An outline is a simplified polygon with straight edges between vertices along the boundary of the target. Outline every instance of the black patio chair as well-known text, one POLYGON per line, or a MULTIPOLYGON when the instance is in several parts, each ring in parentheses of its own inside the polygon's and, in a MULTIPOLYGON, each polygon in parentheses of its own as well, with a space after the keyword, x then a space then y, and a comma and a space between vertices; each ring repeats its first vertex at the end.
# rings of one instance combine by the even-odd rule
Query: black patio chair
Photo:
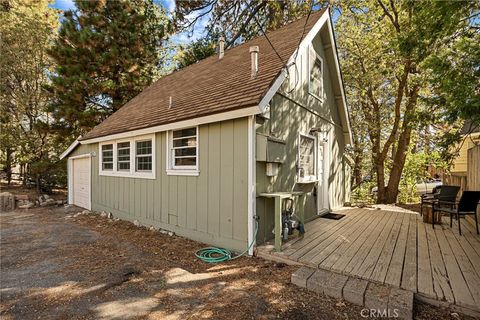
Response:
POLYGON ((423 216, 423 207, 426 203, 428 205, 432 205, 435 203, 441 202, 442 205, 452 207, 452 203, 455 203, 460 187, 458 186, 442 185, 444 186, 439 186, 434 189, 432 193, 427 193, 421 197, 421 205, 420 212, 423 216))
POLYGON ((476 228, 477 234, 480 234, 479 229, 477 213, 477 207, 480 202, 480 191, 464 191, 461 197, 459 202, 455 202, 453 208, 449 208, 441 205, 441 203, 434 203, 432 209, 435 215, 435 211, 444 212, 450 214, 450 227, 452 227, 453 215, 455 215, 458 223, 459 233, 461 236, 461 228, 460 217, 468 215, 474 215, 475 217, 476 228))

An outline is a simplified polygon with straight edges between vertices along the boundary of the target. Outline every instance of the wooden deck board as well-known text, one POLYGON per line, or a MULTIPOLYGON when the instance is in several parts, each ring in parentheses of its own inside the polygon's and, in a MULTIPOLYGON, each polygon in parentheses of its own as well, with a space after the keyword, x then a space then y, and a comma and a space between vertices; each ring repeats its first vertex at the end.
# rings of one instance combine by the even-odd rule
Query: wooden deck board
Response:
POLYGON ((320 247, 324 241, 328 240, 331 237, 335 237, 339 235, 342 231, 347 229, 356 224, 356 221, 361 219, 361 213, 352 218, 336 225, 326 230, 322 230, 319 237, 316 238, 290 255, 290 258, 297 261, 301 258, 306 254, 310 254, 313 251, 320 251, 320 247))
POLYGON ((381 217, 376 219, 375 223, 370 223, 366 230, 362 234, 347 250, 341 253, 341 256, 335 263, 332 267, 332 269, 337 271, 344 272, 347 266, 352 260, 355 257, 360 257, 360 249, 368 239, 370 237, 372 237, 379 233, 376 231, 383 225, 382 221, 389 217, 384 213, 378 213, 381 214, 381 217))
MULTIPOLYGON (((449 280, 447 275, 445 266, 434 230, 431 226, 427 225, 426 227, 427 235, 427 239, 429 247, 429 254, 431 263, 434 289, 437 296, 441 300, 446 300, 453 303, 454 301, 454 297, 449 284, 449 280)), ((437 230, 438 228, 441 226, 437 226, 437 230)))
POLYGON ((452 233, 466 254, 476 273, 479 278, 480 278, 480 257, 469 242, 466 240, 464 236, 459 236, 458 232, 450 231, 452 233))
POLYGON ((408 238, 409 224, 409 217, 410 218, 409 214, 402 214, 403 218, 401 226, 390 266, 388 268, 388 272, 385 279, 386 283, 399 287, 401 282, 401 278, 403 271, 403 265, 405 257, 407 238, 408 238))
MULTIPOLYGON (((311 228, 308 226, 306 233, 301 241, 298 241, 286 250, 284 251, 285 255, 290 256, 290 258, 296 260, 310 250, 316 246, 324 240, 326 234, 331 234, 333 233, 345 224, 351 222, 360 217, 360 210, 351 210, 353 211, 348 213, 344 218, 337 220, 331 220, 333 223, 328 222, 324 225, 320 225, 319 229, 312 228, 310 233, 310 231, 307 230, 311 228), (322 230, 322 232, 318 232, 318 230, 322 230)), ((322 223, 321 222, 328 219, 319 218, 313 221, 322 223)))
POLYGON ((476 304, 476 305, 480 305, 480 279, 465 252, 451 230, 447 229, 445 233, 446 238, 455 256, 457 262, 468 287, 471 295, 476 304))
POLYGON ((388 212, 393 216, 388 221, 385 227, 380 234, 378 239, 373 245, 370 251, 365 260, 355 272, 363 278, 369 278, 375 267, 382 249, 385 243, 386 238, 393 226, 394 222, 396 218, 400 213, 396 212, 388 212))
POLYGON ((351 226, 347 227, 346 225, 340 230, 336 233, 331 235, 320 244, 316 247, 303 256, 299 261, 306 262, 312 265, 318 266, 322 262, 332 253, 343 243, 345 242, 356 233, 357 229, 361 228, 366 222, 365 220, 371 220, 374 215, 368 215, 366 219, 362 219, 356 223, 351 226))
POLYGON ((417 251, 418 263, 417 267, 418 277, 418 292, 423 294, 429 297, 436 297, 433 284, 433 278, 428 245, 426 229, 424 229, 430 226, 424 224, 419 218, 417 221, 417 251))
POLYGON ((436 225, 434 230, 431 224, 424 224, 420 215, 410 212, 375 210, 358 208, 337 212, 347 216, 339 220, 318 219, 307 223, 305 236, 284 245, 284 251, 271 253, 286 260, 337 272, 399 287, 415 292, 429 298, 454 303, 460 306, 480 311, 480 237, 475 232, 475 228, 468 225, 465 219, 461 219, 462 235, 458 235, 458 222, 454 220, 452 229, 449 225, 449 217, 444 217, 441 225, 436 225))
POLYGON ((384 213, 381 219, 377 221, 377 224, 374 230, 368 236, 364 243, 360 247, 356 253, 355 256, 350 259, 350 261, 344 269, 344 273, 356 274, 354 270, 360 267, 369 253, 373 245, 377 240, 382 231, 385 227, 389 219, 393 218, 392 216, 384 213))
POLYGON ((435 232, 441 252, 447 273, 449 281, 450 286, 456 302, 460 305, 474 306, 474 301, 457 262, 455 256, 452 251, 450 245, 449 245, 445 236, 445 231, 440 228, 436 228, 435 232))
POLYGON ((393 224, 393 227, 385 241, 385 244, 380 255, 378 259, 375 267, 370 277, 372 279, 379 282, 384 282, 392 257, 397 241, 399 234, 399 230, 402 224, 402 220, 408 217, 405 215, 398 214, 393 224))
POLYGON ((417 292, 417 218, 418 214, 410 214, 410 223, 406 247, 403 271, 401 283, 402 288, 410 291, 417 292))
POLYGON ((359 227, 354 232, 342 239, 342 243, 324 260, 320 263, 320 267, 323 268, 331 269, 334 263, 342 256, 345 251, 347 251, 350 246, 354 244, 361 235, 371 224, 375 220, 375 214, 370 214, 371 217, 367 217, 359 227))

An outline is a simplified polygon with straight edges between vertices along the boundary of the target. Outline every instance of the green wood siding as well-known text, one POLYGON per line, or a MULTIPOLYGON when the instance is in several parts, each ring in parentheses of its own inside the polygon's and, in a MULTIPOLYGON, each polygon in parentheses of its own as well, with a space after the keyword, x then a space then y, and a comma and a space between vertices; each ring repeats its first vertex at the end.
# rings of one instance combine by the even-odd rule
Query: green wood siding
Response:
MULTIPOLYGON (((268 178, 265 173, 266 166, 264 161, 256 161, 256 193, 291 191, 296 181, 296 173, 298 133, 308 134, 311 128, 320 128, 324 132, 328 132, 328 146, 330 155, 329 170, 329 199, 330 207, 334 209, 342 206, 348 197, 345 188, 347 184, 343 158, 345 145, 343 132, 343 128, 333 124, 341 124, 331 80, 332 74, 324 51, 320 34, 312 42, 314 48, 323 59, 324 90, 323 101, 319 100, 308 93, 308 50, 299 54, 297 62, 298 70, 298 78, 291 77, 285 81, 278 93, 274 96, 270 104, 271 109, 270 119, 256 129, 258 133, 266 134, 285 141, 285 162, 280 165, 278 176, 268 178), (297 81, 297 88, 293 87, 297 81), (313 111, 316 115, 307 110, 313 111)), ((273 214, 274 204, 273 199, 256 198, 256 214, 260 216, 260 222, 257 242, 261 243, 273 237, 274 219, 273 214)), ((305 197, 302 203, 295 203, 295 210, 303 210, 306 220, 316 218, 316 199, 310 195, 305 197)), ((296 74, 296 70, 292 68, 289 74, 296 74)))
POLYGON ((99 165, 98 144, 80 145, 70 156, 93 152, 97 154, 92 160, 92 210, 112 212, 114 216, 130 221, 137 220, 143 225, 166 229, 194 240, 239 251, 245 250, 247 246, 248 174, 248 118, 239 119, 199 126, 199 176, 170 176, 166 174, 166 132, 156 133, 156 179, 149 179, 103 176, 99 176, 98 171, 99 165))

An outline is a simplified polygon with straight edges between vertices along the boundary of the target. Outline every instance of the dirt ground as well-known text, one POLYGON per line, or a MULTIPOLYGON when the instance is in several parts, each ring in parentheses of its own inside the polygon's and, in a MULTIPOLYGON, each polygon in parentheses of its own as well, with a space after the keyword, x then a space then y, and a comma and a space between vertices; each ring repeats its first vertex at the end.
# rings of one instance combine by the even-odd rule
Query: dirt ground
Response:
MULTIPOLYGON (((83 209, 58 207, 21 210, 0 214, 0 319, 233 319, 362 319, 360 312, 363 308, 300 289, 290 283, 290 276, 296 267, 277 264, 258 258, 243 258, 214 265, 201 262, 194 257, 194 252, 204 245, 179 237, 168 235, 135 226, 131 223, 104 218, 94 214, 72 216, 83 209)), ((415 319, 457 319, 464 318, 443 309, 417 303, 415 319)))

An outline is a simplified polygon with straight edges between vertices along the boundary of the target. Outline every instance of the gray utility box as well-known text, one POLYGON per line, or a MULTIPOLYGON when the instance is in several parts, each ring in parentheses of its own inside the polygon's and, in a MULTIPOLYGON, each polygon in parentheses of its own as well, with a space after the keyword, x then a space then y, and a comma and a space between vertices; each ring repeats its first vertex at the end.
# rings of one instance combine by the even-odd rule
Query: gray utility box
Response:
POLYGON ((262 134, 257 133, 256 138, 256 160, 262 162, 284 163, 286 154, 286 146, 285 141, 269 136, 262 134))

